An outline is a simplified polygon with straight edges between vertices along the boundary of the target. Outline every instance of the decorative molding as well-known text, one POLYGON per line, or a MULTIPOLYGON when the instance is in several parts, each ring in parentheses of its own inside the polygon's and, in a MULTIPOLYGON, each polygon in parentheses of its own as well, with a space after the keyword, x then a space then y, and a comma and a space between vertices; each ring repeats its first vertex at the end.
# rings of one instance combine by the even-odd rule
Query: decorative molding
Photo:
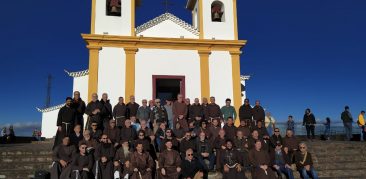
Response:
POLYGON ((250 79, 251 76, 249 75, 241 75, 240 77, 241 81, 251 80, 250 79))
POLYGON ((37 111, 43 113, 45 113, 60 109, 61 108, 66 105, 65 104, 64 102, 63 104, 61 104, 54 106, 46 108, 41 109, 41 108, 36 107, 37 111))
POLYGON ((71 77, 75 77, 73 78, 77 77, 81 77, 84 76, 89 75, 89 69, 84 70, 82 71, 70 72, 65 69, 64 71, 71 77))
POLYGON ((177 17, 172 14, 167 12, 141 25, 136 28, 136 33, 138 34, 145 31, 146 30, 161 23, 162 22, 168 20, 170 20, 188 31, 197 36, 199 36, 199 33, 197 29, 195 28, 190 24, 177 17))

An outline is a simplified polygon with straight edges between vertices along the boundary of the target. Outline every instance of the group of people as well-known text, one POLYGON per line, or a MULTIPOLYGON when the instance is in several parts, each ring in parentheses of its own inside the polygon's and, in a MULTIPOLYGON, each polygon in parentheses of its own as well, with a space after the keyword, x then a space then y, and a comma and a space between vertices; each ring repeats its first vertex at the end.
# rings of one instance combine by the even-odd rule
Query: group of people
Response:
POLYGON ((60 109, 57 121, 58 128, 53 153, 53 162, 51 172, 51 178, 80 178, 84 179, 91 178, 109 179, 116 178, 148 179, 153 178, 182 178, 186 179, 207 178, 209 172, 221 172, 224 178, 246 178, 246 172, 251 174, 252 178, 264 179, 282 178, 283 174, 289 179, 293 178, 294 165, 304 178, 317 178, 311 155, 308 151, 305 143, 300 143, 291 129, 287 129, 285 138, 281 136, 279 128, 276 128, 272 119, 264 113, 259 101, 252 107, 246 98, 238 113, 240 124, 237 128, 234 124, 234 120, 237 116, 236 110, 231 104, 231 100, 227 98, 225 106, 220 108, 215 102, 215 98, 210 96, 210 104, 204 97, 201 104, 197 97, 191 105, 182 95, 177 95, 177 101, 167 100, 166 105, 162 105, 159 98, 153 101, 142 100, 141 106, 135 102, 134 96, 130 96, 129 103, 125 104, 122 96, 113 108, 109 102, 108 95, 104 93, 99 102, 97 93, 92 95, 92 100, 86 105, 80 97, 80 93, 76 91, 73 98, 67 97, 65 106, 60 109), (88 116, 85 127, 82 117, 85 112, 88 116), (272 131, 273 135, 269 134, 268 127, 272 131))
POLYGON ((16 138, 13 126, 11 124, 10 126, 7 131, 7 127, 3 127, 1 130, 1 143, 5 144, 8 143, 12 143, 14 142, 16 138))

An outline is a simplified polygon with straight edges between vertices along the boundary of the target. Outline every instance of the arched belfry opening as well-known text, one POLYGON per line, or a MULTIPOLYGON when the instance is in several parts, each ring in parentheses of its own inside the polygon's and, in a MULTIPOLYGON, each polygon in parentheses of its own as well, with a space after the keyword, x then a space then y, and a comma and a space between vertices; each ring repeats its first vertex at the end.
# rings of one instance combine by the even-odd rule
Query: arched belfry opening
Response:
POLYGON ((106 15, 109 16, 121 16, 121 0, 106 0, 106 15))
POLYGON ((213 22, 224 22, 225 18, 224 20, 224 4, 220 1, 214 1, 211 5, 211 18, 213 22))

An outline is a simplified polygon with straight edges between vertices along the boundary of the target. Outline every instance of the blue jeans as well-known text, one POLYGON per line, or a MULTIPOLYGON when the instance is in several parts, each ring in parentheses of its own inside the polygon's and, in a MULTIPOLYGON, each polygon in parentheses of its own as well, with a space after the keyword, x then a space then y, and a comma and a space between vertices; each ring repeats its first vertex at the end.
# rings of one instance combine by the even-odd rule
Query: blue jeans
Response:
POLYGON ((314 179, 318 179, 318 176, 314 168, 312 167, 310 167, 310 171, 307 171, 305 168, 305 166, 301 171, 301 173, 304 179, 309 179, 311 177, 314 179))
POLYGON ((212 170, 214 169, 215 159, 215 155, 212 153, 210 153, 208 157, 209 158, 204 158, 203 156, 199 154, 197 155, 199 155, 198 158, 198 159, 200 163, 204 168, 206 170, 212 170), (208 159, 209 161, 209 166, 208 168, 204 160, 204 159, 208 159))
POLYGON ((293 172, 290 168, 286 168, 284 165, 280 165, 280 167, 277 171, 277 174, 280 175, 282 174, 280 173, 284 173, 288 178, 289 179, 294 179, 293 172))
POLYGON ((348 139, 348 141, 352 139, 352 122, 344 122, 345 131, 346 139, 347 141, 348 139))

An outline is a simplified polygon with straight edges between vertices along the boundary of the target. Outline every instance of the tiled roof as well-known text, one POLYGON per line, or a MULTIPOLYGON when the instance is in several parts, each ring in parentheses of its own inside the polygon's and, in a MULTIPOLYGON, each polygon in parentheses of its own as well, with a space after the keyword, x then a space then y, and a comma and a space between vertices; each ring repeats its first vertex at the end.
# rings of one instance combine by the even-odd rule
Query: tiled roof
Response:
POLYGON ((89 74, 89 70, 87 68, 86 70, 73 72, 70 72, 66 70, 64 70, 69 76, 74 77, 80 77, 85 76, 89 74))
POLYGON ((172 14, 167 12, 141 25, 136 28, 136 33, 138 34, 152 27, 157 25, 162 22, 166 20, 170 20, 195 35, 198 36, 199 34, 198 30, 195 28, 190 24, 177 17, 172 14))
POLYGON ((40 112, 44 113, 49 112, 60 109, 61 108, 66 104, 64 103, 62 104, 61 104, 54 106, 46 108, 41 109, 37 107, 36 109, 40 112))

